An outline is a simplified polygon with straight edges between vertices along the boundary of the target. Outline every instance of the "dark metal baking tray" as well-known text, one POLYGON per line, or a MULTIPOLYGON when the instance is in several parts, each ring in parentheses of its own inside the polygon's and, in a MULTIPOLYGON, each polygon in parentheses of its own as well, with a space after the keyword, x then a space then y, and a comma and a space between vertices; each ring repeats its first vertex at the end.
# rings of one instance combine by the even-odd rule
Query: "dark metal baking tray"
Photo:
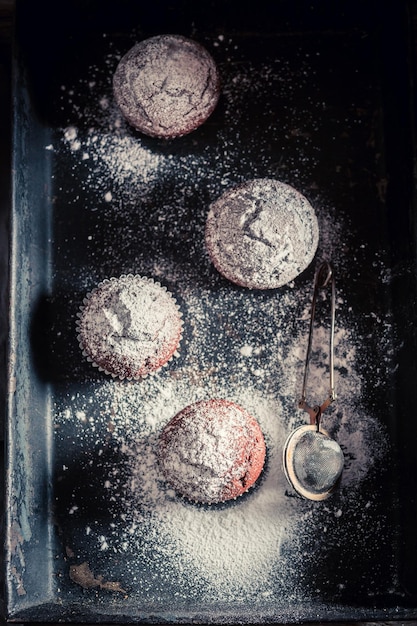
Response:
MULTIPOLYGON (((17 2, 14 59, 13 200, 11 245, 6 567, 8 620, 22 622, 283 623, 305 621, 403 620, 417 618, 417 495, 416 272, 414 74, 409 6, 406 2, 231 2, 37 1, 21 0, 17 2), (212 268, 204 249, 203 230, 209 203, 234 184, 258 176, 271 176, 293 185, 310 199, 317 212, 322 236, 314 263, 289 286, 266 292, 247 291, 229 283, 212 268), (181 501, 156 478, 152 452, 159 426, 193 398, 223 395, 248 406, 264 428, 268 450, 267 466, 257 487, 234 503, 210 508, 181 501), (101 279, 131 272, 153 276, 172 291, 184 313, 184 336, 179 357, 156 376, 139 383, 111 381, 84 361, 75 336, 75 317, 84 296, 101 279), (118 59, 137 40, 168 31, 196 38, 211 51, 221 71, 223 96, 208 122, 188 136, 167 142, 143 137, 120 120, 112 98, 111 77, 118 59), (344 448, 346 465, 340 489, 325 503, 307 502, 293 493, 282 474, 280 455, 284 435, 305 419, 297 409, 314 269, 323 257, 334 261, 338 294, 336 346, 338 401, 325 423, 344 448)), ((315 350, 313 395, 324 393, 326 363, 322 345, 315 350)))

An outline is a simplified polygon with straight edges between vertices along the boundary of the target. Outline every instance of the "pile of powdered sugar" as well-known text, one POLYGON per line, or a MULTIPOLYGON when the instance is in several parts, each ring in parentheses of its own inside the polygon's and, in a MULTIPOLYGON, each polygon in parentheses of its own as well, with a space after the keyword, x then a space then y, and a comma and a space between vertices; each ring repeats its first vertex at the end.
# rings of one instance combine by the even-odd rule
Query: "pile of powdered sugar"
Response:
MULTIPOLYGON (((92 267, 75 267, 79 290, 89 290, 102 268, 125 268, 165 279, 184 309, 184 335, 180 357, 158 374, 138 382, 98 379, 60 385, 54 398, 55 446, 63 467, 58 468, 58 480, 76 472, 76 450, 82 450, 102 487, 97 497, 104 497, 109 514, 104 520, 83 508, 80 486, 74 481, 67 508, 62 514, 61 525, 67 524, 68 541, 75 558, 88 560, 91 565, 109 563, 105 576, 112 578, 111 562, 123 563, 123 587, 132 598, 145 604, 194 601, 214 606, 220 601, 242 604, 296 602, 311 593, 310 581, 334 546, 344 547, 348 541, 371 558, 376 539, 372 536, 377 497, 363 486, 390 461, 389 436, 367 398, 370 353, 364 324, 357 319, 351 299, 352 282, 339 289, 339 281, 365 258, 367 242, 354 249, 355 233, 347 217, 314 182, 321 155, 313 142, 324 103, 310 101, 307 113, 291 107, 300 100, 296 86, 314 88, 314 71, 306 60, 298 62, 299 72, 283 61, 257 66, 233 63, 223 73, 224 120, 212 145, 187 144, 182 148, 148 144, 129 131, 111 99, 107 81, 111 59, 114 67, 117 57, 112 50, 102 70, 89 71, 88 108, 78 107, 48 148, 68 166, 89 203, 82 209, 94 216, 97 228, 105 226, 103 249, 91 248, 92 267), (319 225, 318 258, 333 260, 336 269, 337 303, 335 354, 337 401, 323 417, 323 426, 340 443, 346 459, 339 491, 321 505, 299 499, 290 489, 282 468, 282 448, 289 433, 307 418, 297 407, 302 382, 312 291, 313 269, 283 289, 261 293, 235 288, 215 274, 204 252, 204 226, 209 204, 230 186, 261 174, 287 180, 313 197, 319 225), (192 402, 215 397, 235 401, 257 419, 264 434, 268 458, 259 483, 239 500, 220 506, 197 506, 183 500, 166 484, 157 461, 157 436, 173 416, 192 402), (293 139, 299 147, 285 160, 268 151, 269 135, 279 135, 284 143, 293 139), (248 102, 260 103, 259 128, 245 134, 244 113, 248 102), (277 122, 274 97, 264 102, 266 92, 277 93, 288 99, 277 122), (101 462, 110 447, 116 450, 122 463, 101 462), (346 537, 346 519, 355 519, 355 536, 346 537), (84 536, 78 543, 73 528, 84 536), (153 233, 151 249, 144 244, 153 233)), ((325 315, 319 316, 314 338, 307 400, 320 403, 328 394, 328 326, 325 315)), ((382 390, 396 360, 391 320, 373 311, 366 314, 378 339, 378 370, 372 373, 372 382, 382 390)), ((340 593, 352 582, 349 573, 337 572, 325 589, 315 586, 315 593, 340 593)), ((382 254, 371 258, 370 267, 380 283, 387 282, 388 270, 382 254)), ((79 243, 95 241, 95 225, 79 236, 79 243)), ((226 57, 233 55, 233 42, 218 38, 226 57)), ((75 191, 61 188, 70 207, 76 204, 75 191)), ((65 256, 68 240, 57 241, 57 250, 65 256)), ((68 286, 75 276, 69 251, 68 286)), ((319 304, 326 311, 330 302, 325 294, 319 304)), ((370 589, 379 583, 368 579, 370 589)), ((64 99, 71 89, 62 89, 64 99)))

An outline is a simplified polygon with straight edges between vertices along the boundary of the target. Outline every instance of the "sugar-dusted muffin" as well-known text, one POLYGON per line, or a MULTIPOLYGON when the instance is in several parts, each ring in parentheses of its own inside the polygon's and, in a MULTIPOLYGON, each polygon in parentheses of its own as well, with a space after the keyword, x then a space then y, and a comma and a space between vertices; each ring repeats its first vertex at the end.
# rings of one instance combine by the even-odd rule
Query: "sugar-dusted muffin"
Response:
POLYGON ((113 77, 113 91, 115 99, 123 115, 132 126, 146 135, 163 138, 174 138, 190 133, 206 121, 216 107, 220 93, 220 83, 219 74, 215 61, 206 49, 200 43, 179 35, 165 34, 152 37, 136 44, 121 58, 113 77))
POLYGON ((114 377, 132 379, 137 379, 153 373, 166 364, 177 352, 183 330, 182 315, 172 294, 164 287, 150 278, 130 274, 104 280, 86 296, 78 314, 77 329, 79 343, 84 355, 93 365, 114 377))
POLYGON ((280 287, 293 280, 308 267, 315 255, 319 239, 319 228, 315 211, 307 199, 290 185, 268 178, 260 178, 247 181, 228 190, 211 204, 206 221, 205 242, 210 259, 216 268, 225 278, 238 285, 251 289, 268 289, 280 287))
POLYGON ((211 399, 197 402, 186 407, 173 417, 160 433, 158 445, 158 459, 165 479, 177 493, 192 501, 213 504, 237 498, 253 486, 260 475, 264 466, 266 451, 264 438, 258 422, 244 409, 233 402, 223 399, 211 399))

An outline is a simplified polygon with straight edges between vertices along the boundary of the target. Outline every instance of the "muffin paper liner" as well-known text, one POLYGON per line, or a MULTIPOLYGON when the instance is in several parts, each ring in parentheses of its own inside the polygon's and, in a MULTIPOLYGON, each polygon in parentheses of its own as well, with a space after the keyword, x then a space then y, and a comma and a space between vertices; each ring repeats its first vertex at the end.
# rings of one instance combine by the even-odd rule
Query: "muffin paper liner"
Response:
POLYGON ((97 284, 94 288, 85 295, 77 313, 76 327, 77 333, 77 339, 83 356, 93 367, 115 379, 124 380, 141 380, 147 377, 157 374, 163 367, 167 367, 169 363, 180 356, 180 352, 179 347, 183 337, 183 314, 174 296, 164 285, 150 277, 130 273, 128 274, 123 274, 118 277, 113 277, 104 279, 97 284), (122 282, 126 283, 131 280, 139 280, 153 284, 169 295, 178 312, 180 328, 180 333, 177 344, 177 348, 169 358, 157 368, 143 374, 138 374, 134 376, 123 376, 110 371, 104 368, 95 361, 85 349, 80 330, 81 320, 83 316, 86 305, 98 290, 104 285, 111 282, 122 282))

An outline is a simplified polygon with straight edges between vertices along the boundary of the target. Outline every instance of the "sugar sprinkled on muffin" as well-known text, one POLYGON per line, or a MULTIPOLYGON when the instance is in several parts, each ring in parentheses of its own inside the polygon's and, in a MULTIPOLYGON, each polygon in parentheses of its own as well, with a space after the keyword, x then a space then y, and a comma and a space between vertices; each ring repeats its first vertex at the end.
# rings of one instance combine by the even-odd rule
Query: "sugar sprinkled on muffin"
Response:
POLYGON ((163 138, 174 138, 190 133, 206 121, 216 107, 220 93, 220 79, 216 64, 210 53, 199 43, 180 35, 166 34, 149 38, 136 44, 121 58, 113 77, 113 90, 115 99, 124 117, 136 129, 149 136, 163 138))
POLYGON ((244 409, 235 403, 224 399, 212 399, 199 401, 186 407, 170 420, 160 434, 158 446, 158 456, 160 467, 167 481, 177 493, 192 501, 210 504, 218 503, 237 498, 250 489, 258 479, 264 466, 266 451, 264 438, 258 422, 244 409))
POLYGON ((283 286, 294 279, 309 266, 317 250, 319 235, 318 221, 314 209, 306 198, 290 185, 268 178, 258 178, 246 182, 229 189, 211 204, 206 221, 205 238, 206 248, 212 262, 218 271, 226 278, 237 285, 251 289, 269 289, 283 286))
POLYGON ((132 379, 137 379, 153 373, 169 362, 176 353, 182 336, 183 325, 181 313, 175 299, 167 289, 150 278, 130 274, 104 280, 85 297, 78 315, 77 326, 78 339, 84 355, 93 365, 114 377, 132 379))

